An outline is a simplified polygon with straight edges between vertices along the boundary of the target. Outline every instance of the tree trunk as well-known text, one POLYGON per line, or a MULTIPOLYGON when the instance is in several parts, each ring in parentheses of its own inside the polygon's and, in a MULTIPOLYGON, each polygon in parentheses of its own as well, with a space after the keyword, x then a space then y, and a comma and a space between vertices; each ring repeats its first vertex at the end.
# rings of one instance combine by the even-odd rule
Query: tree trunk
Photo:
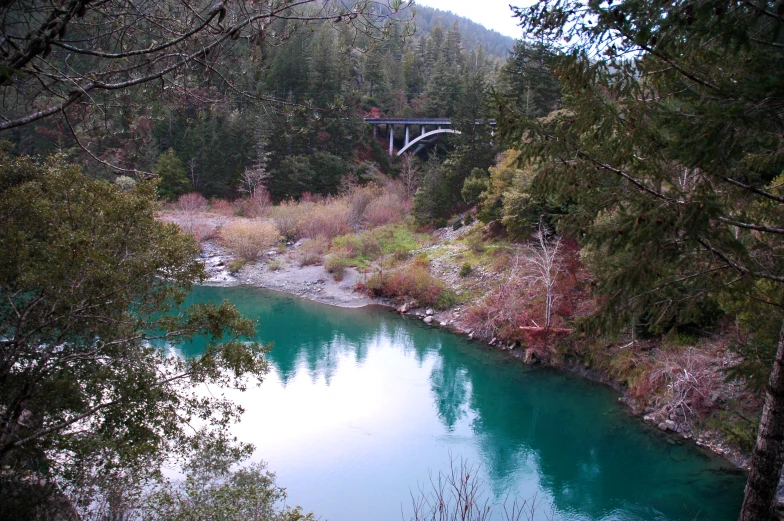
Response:
POLYGON ((745 490, 745 495, 739 521, 767 521, 773 518, 773 505, 784 459, 784 325, 783 322, 776 355, 771 372, 756 443, 752 457, 751 468, 745 490))

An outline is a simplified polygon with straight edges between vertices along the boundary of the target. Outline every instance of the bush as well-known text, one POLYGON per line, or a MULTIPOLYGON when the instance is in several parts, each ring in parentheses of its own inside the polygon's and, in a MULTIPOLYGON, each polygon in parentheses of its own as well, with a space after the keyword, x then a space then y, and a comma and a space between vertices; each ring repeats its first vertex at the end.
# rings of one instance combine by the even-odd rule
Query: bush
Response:
POLYGON ((280 260, 271 260, 267 262, 267 265, 268 269, 272 271, 276 271, 280 270, 283 266, 283 262, 280 260))
POLYGON ((456 230, 460 229, 463 225, 462 219, 458 218, 452 225, 452 229, 456 231, 456 230))
POLYGON ((377 259, 383 255, 393 255, 399 259, 407 258, 410 251, 415 249, 419 246, 419 242, 427 236, 418 236, 412 233, 408 227, 401 225, 391 225, 370 230, 358 235, 352 234, 336 237, 332 242, 332 252, 340 251, 353 265, 360 265, 377 259))
POLYGON ((209 205, 207 201, 200 193, 192 192, 180 196, 177 201, 177 207, 181 212, 190 214, 205 211, 209 205))
POLYGON ((330 273, 331 273, 336 281, 343 280, 345 269, 348 265, 348 259, 342 254, 338 252, 327 255, 324 259, 324 268, 330 273))
POLYGON ((228 249, 236 256, 246 261, 255 261, 262 255, 265 250, 275 245, 280 239, 278 231, 274 224, 269 221, 236 220, 225 226, 221 232, 221 239, 224 245, 228 249))
POLYGON ((473 233, 466 238, 466 243, 473 252, 477 254, 480 254, 484 252, 486 247, 484 241, 479 233, 473 233))
POLYGON ((404 200, 394 193, 385 193, 370 203, 364 213, 364 218, 363 222, 369 227, 377 227, 402 222, 406 215, 411 209, 411 205, 410 201, 404 200))
POLYGON ((353 226, 359 226, 363 221, 364 216, 367 209, 370 204, 379 197, 379 189, 375 184, 371 184, 363 187, 351 187, 349 193, 345 196, 349 207, 349 223, 353 226))
POLYGON ((441 281, 430 275, 428 269, 419 262, 414 262, 403 268, 390 272, 377 272, 368 279, 364 287, 373 297, 400 298, 404 297, 413 298, 421 305, 434 307, 438 309, 446 309, 455 303, 456 299, 455 293, 441 281))
POLYGON ((273 221, 279 232, 286 240, 297 240, 297 227, 299 219, 303 212, 301 206, 291 201, 280 203, 280 206, 273 207, 270 213, 270 217, 273 221))
POLYGON ((214 199, 210 202, 209 211, 223 216, 229 217, 234 216, 236 212, 236 206, 229 201, 222 199, 214 199))
POLYGON ((310 239, 305 239, 297 250, 300 266, 317 265, 322 263, 324 255, 329 247, 329 240, 323 237, 318 237, 310 239))
POLYGON ((271 197, 269 193, 266 189, 259 187, 251 196, 251 197, 243 202, 243 215, 252 218, 257 218, 266 217, 269 212, 272 205, 271 197))
POLYGON ((460 271, 459 273, 461 277, 466 277, 471 274, 473 270, 472 266, 468 263, 464 263, 461 267, 460 271))
POLYGON ((347 233, 352 231, 348 224, 350 213, 348 205, 342 201, 332 199, 320 204, 310 204, 304 205, 296 227, 298 236, 306 238, 323 237, 330 239, 347 233))

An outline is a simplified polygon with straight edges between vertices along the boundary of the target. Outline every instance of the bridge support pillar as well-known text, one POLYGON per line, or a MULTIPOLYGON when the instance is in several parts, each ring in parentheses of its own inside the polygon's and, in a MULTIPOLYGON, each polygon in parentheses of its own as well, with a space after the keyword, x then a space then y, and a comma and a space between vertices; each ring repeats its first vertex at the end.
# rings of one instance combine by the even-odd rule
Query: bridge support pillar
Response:
POLYGON ((374 140, 377 139, 377 132, 378 126, 376 125, 372 125, 372 135, 374 140))
POLYGON ((425 125, 421 125, 420 134, 420 136, 425 134, 425 125))
POLYGON ((405 132, 404 147, 408 145, 409 143, 409 135, 410 127, 409 125, 405 125, 405 132))
POLYGON ((393 156, 394 133, 394 125, 390 125, 389 128, 389 156, 393 156))

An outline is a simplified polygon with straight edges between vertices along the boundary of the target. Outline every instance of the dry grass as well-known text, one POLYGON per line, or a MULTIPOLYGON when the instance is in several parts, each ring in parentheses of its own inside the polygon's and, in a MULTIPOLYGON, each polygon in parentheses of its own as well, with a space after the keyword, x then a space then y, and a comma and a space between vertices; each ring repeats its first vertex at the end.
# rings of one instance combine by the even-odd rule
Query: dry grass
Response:
POLYGON ((280 239, 277 227, 270 221, 262 221, 239 219, 228 223, 221 231, 221 240, 224 246, 236 256, 248 262, 258 260, 266 250, 276 245, 280 239))

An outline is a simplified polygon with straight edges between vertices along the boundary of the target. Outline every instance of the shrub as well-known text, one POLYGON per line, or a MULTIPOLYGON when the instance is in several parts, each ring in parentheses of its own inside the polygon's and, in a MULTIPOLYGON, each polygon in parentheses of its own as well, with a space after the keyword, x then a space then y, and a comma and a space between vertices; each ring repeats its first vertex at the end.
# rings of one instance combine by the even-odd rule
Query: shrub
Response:
POLYGON ((236 256, 246 261, 255 261, 262 255, 265 250, 275 245, 280 239, 277 229, 273 223, 269 221, 236 220, 225 226, 221 232, 221 238, 224 245, 236 256))
POLYGON ((434 307, 438 309, 446 309, 455 303, 456 299, 454 292, 447 287, 443 282, 433 277, 421 263, 414 262, 407 266, 391 272, 378 272, 371 276, 365 284, 365 289, 372 295, 377 297, 396 298, 406 297, 413 298, 421 305, 434 307))
POLYGON ((354 265, 360 265, 377 259, 383 255, 392 255, 401 260, 408 257, 409 252, 419 246, 419 242, 427 236, 418 236, 412 233, 408 227, 401 225, 391 225, 372 229, 360 234, 352 234, 336 237, 332 242, 332 251, 341 251, 354 265))
POLYGON ((231 274, 237 273, 246 263, 245 259, 239 258, 235 258, 228 263, 227 268, 231 274))
POLYGON ((324 259, 324 268, 330 273, 331 273, 336 281, 343 280, 345 269, 348 265, 348 259, 341 253, 337 252, 326 256, 324 259))
POLYGON ((468 263, 464 263, 461 267, 460 271, 459 273, 461 277, 466 277, 471 274, 473 270, 472 266, 468 263))
POLYGON ((310 239, 305 239, 297 250, 300 266, 315 265, 322 263, 324 255, 329 247, 329 240, 323 237, 318 237, 310 239))
POLYGON ((243 213, 245 217, 256 218, 266 217, 269 212, 272 205, 271 197, 268 191, 262 187, 257 187, 257 188, 250 198, 244 201, 243 206, 243 213))
POLYGON ((459 218, 453 223, 452 228, 454 230, 456 230, 460 229, 463 225, 462 219, 459 218))
POLYGON ((474 222, 474 218, 469 214, 467 214, 463 219, 463 224, 466 226, 468 226, 474 222))
POLYGON ((411 206, 410 201, 404 201, 395 194, 391 193, 384 193, 382 196, 370 202, 364 213, 364 223, 369 227, 377 227, 402 222, 408 212, 410 212, 411 206))
POLYGON ((199 243, 218 238, 219 234, 219 230, 215 227, 208 224, 202 223, 193 223, 187 231, 189 231, 199 243))
POLYGON ((205 211, 209 205, 207 201, 200 193, 192 192, 180 196, 177 200, 177 208, 184 213, 191 214, 205 211))
POLYGON ((302 213, 302 207, 294 202, 289 201, 282 203, 278 206, 273 207, 270 213, 270 217, 275 224, 280 234, 287 240, 297 240, 297 224, 302 213))
POLYGON ((267 262, 267 265, 268 269, 272 271, 276 271, 280 270, 283 266, 283 262, 280 260, 271 260, 267 262))
POLYGON ((363 187, 351 187, 346 197, 349 209, 349 223, 353 226, 358 226, 362 223, 366 210, 371 203, 379 197, 379 189, 374 183, 363 187))
POLYGON ((473 233, 466 238, 466 243, 473 252, 479 254, 485 252, 485 245, 484 241, 479 233, 473 233))
POLYGON ((213 199, 210 204, 209 210, 214 213, 228 217, 235 215, 235 206, 230 202, 226 200, 220 199, 213 199))
POLYGON ((333 199, 321 204, 310 204, 304 205, 296 229, 298 236, 307 238, 322 237, 329 239, 348 233, 351 229, 348 224, 350 212, 349 208, 344 202, 333 199))

